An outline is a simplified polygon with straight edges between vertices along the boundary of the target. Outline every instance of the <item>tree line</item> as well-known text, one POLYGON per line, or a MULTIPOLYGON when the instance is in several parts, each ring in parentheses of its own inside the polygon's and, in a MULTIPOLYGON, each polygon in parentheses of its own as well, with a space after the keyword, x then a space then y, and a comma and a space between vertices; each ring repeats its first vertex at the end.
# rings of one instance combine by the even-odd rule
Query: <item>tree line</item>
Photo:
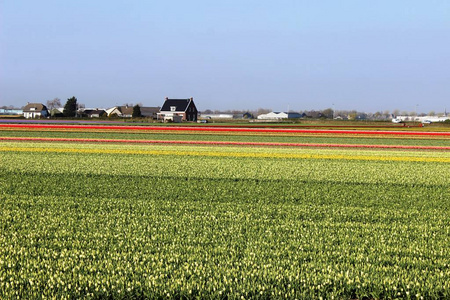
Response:
MULTIPOLYGON (((63 108, 63 113, 62 113, 64 117, 76 117, 77 113, 80 108, 84 108, 84 105, 80 104, 78 104, 77 99, 74 95, 73 97, 72 97, 68 99, 67 100, 63 108)), ((59 98, 55 98, 52 100, 48 100, 47 103, 47 109, 51 112, 53 109, 61 107, 61 101, 59 98)), ((141 105, 137 104, 133 106, 132 118, 137 118, 142 116, 141 113, 140 106, 141 105)))

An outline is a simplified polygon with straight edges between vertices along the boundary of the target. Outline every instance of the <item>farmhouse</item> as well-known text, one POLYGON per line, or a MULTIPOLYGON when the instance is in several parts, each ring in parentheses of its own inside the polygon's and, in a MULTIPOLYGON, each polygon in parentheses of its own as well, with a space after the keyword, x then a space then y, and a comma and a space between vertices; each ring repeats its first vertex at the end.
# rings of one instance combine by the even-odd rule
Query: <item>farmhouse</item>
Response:
POLYGON ((171 121, 177 122, 178 121, 197 121, 198 111, 194 103, 193 98, 185 99, 169 99, 167 96, 163 105, 160 111, 157 115, 158 120, 171 121))
MULTIPOLYGON (((131 118, 133 113, 133 106, 116 106, 106 110, 107 117, 117 115, 115 116, 126 118, 131 118)), ((140 107, 141 115, 143 117, 145 117, 155 119, 157 118, 157 115, 160 111, 160 107, 140 107)))
POLYGON ((42 117, 46 118, 49 114, 47 108, 44 104, 40 103, 27 103, 23 110, 23 114, 25 118, 38 118, 42 117))
POLYGON ((84 109, 81 113, 80 111, 80 115, 91 118, 97 118, 102 117, 106 115, 106 111, 104 109, 100 109, 97 108, 93 109, 84 109))
POLYGON ((109 117, 114 115, 119 117, 130 118, 132 117, 133 109, 133 107, 129 106, 116 106, 106 110, 107 116, 109 117))

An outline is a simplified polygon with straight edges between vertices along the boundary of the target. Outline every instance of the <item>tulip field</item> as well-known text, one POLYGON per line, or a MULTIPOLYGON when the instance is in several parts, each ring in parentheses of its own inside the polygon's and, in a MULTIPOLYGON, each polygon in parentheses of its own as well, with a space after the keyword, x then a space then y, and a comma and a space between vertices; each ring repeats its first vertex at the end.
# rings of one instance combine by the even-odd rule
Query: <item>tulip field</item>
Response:
POLYGON ((431 131, 426 128, 340 128, 310 129, 297 127, 193 126, 160 126, 40 124, 0 124, 0 299, 103 299, 180 299, 450 299, 450 130, 431 131))

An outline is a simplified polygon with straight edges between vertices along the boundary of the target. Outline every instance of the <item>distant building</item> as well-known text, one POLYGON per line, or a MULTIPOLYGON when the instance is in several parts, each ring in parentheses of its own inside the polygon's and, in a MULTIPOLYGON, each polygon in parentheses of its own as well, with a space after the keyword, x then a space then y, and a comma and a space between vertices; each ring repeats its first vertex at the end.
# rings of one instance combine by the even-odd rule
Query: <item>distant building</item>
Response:
POLYGON ((107 116, 110 117, 114 115, 125 118, 132 118, 133 108, 132 106, 116 106, 106 110, 107 116))
POLYGON ((44 118, 48 117, 49 113, 46 106, 44 104, 40 103, 27 103, 23 110, 23 114, 25 118, 39 118, 44 117, 44 118))
POLYGON ((54 108, 49 112, 51 117, 64 117, 63 110, 64 112, 64 108, 54 108))
POLYGON ((103 109, 93 108, 95 109, 89 108, 87 109, 82 109, 84 110, 79 112, 81 116, 85 117, 94 118, 98 118, 106 116, 106 111, 103 109))
POLYGON ((157 119, 158 114, 160 111, 160 107, 140 107, 141 115, 143 117, 154 119, 157 119))
MULTIPOLYGON (((131 118, 133 113, 133 106, 116 106, 106 110, 106 113, 108 117, 115 115, 119 117, 127 118, 131 118)), ((143 117, 155 119, 157 118, 157 115, 160 111, 160 107, 140 107, 141 115, 143 117)))
POLYGON ((4 115, 15 116, 23 115, 23 111, 22 109, 18 109, 10 108, 12 109, 7 108, 3 109, 4 108, 0 109, 0 115, 4 115))
POLYGON ((252 114, 249 112, 245 112, 242 116, 242 118, 247 119, 252 119, 254 118, 252 114))
POLYGON ((210 120, 208 119, 215 120, 221 120, 242 119, 253 119, 253 115, 249 112, 241 113, 243 112, 235 112, 233 113, 226 112, 222 113, 200 113, 198 117, 204 120, 210 120))
POLYGON ((258 115, 257 118, 257 119, 262 120, 279 120, 288 119, 301 118, 302 116, 301 114, 293 112, 270 112, 270 113, 258 115))
POLYGON ((221 113, 217 114, 202 114, 199 116, 203 119, 233 119, 234 117, 234 115, 232 114, 221 113))
POLYGON ((429 123, 444 122, 448 120, 450 120, 450 117, 446 116, 446 114, 443 116, 398 116, 392 120, 396 123, 403 122, 416 122, 429 123))
POLYGON ((198 117, 198 111, 194 103, 193 98, 185 99, 169 99, 167 96, 163 105, 160 111, 157 115, 158 120, 178 122, 176 121, 192 121, 196 122, 198 117))

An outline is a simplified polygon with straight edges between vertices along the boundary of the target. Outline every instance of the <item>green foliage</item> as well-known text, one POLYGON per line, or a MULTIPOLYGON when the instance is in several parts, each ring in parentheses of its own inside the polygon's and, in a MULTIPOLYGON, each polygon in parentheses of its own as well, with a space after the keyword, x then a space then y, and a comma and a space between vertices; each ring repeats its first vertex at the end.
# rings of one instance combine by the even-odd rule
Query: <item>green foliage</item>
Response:
MULTIPOLYGON (((73 148, 81 151, 72 153, 0 151, 0 298, 118 298, 122 299, 141 298, 225 298, 360 299, 445 299, 450 297, 449 239, 450 209, 450 170, 445 163, 392 162, 351 160, 219 157, 201 156, 83 153, 83 149, 172 149, 182 151, 194 146, 90 145, 21 142, 20 147, 73 148), (58 162, 57 167, 47 161, 58 162)), ((317 151, 339 154, 357 152, 348 150, 287 150, 282 148, 196 147, 198 151, 218 150, 265 153, 317 151)), ((448 152, 441 153, 409 151, 409 155, 448 156, 448 152)), ((379 151, 386 155, 405 155, 396 151, 379 151)), ((3 142, 8 147, 16 144, 3 142)))
POLYGON ((76 97, 72 97, 68 99, 64 107, 63 112, 64 117, 74 117, 76 116, 77 106, 77 99, 76 97))
POLYGON ((139 105, 136 105, 134 106, 133 107, 132 117, 134 118, 137 118, 141 117, 141 112, 140 107, 139 105))

